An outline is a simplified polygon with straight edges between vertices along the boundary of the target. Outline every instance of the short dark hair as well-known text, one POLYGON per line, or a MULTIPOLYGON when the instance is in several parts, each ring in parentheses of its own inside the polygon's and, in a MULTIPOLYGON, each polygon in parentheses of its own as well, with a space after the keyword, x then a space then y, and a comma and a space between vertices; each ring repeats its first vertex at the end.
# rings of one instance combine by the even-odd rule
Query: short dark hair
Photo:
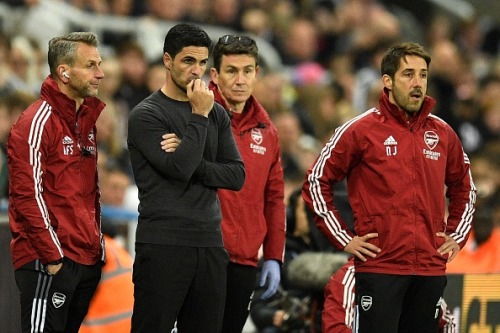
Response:
POLYGON ((96 47, 100 44, 97 35, 92 32, 72 32, 65 35, 52 38, 49 42, 48 57, 48 61, 50 72, 54 77, 57 76, 57 67, 61 64, 65 63, 71 66, 76 62, 77 50, 78 43, 82 43, 96 47))
POLYGON ((185 47, 191 46, 200 47, 205 47, 210 50, 212 42, 209 36, 203 29, 196 25, 188 23, 179 23, 170 29, 166 35, 164 41, 163 52, 169 54, 173 59, 185 47))
POLYGON ((248 55, 254 58, 257 66, 259 62, 258 48, 256 44, 255 40, 248 36, 240 36, 226 35, 221 37, 215 45, 213 49, 213 63, 216 70, 220 73, 220 68, 222 60, 222 56, 224 55, 243 54, 248 55))
POLYGON ((426 61, 427 67, 429 67, 431 60, 431 56, 427 53, 423 47, 417 43, 411 42, 405 42, 396 44, 389 48, 383 58, 381 62, 381 75, 387 75, 393 78, 400 66, 401 60, 402 59, 409 55, 416 56, 422 58, 426 61))

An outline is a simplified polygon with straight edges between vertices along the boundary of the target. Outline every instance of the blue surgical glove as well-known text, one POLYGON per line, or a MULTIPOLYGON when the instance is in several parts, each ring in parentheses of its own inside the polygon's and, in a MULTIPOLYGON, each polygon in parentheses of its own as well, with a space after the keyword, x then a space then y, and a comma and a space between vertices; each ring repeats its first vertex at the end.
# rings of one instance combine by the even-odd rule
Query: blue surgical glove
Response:
POLYGON ((266 260, 263 264, 262 272, 260 280, 260 286, 263 287, 268 279, 268 286, 266 291, 261 295, 261 299, 267 299, 273 295, 274 295, 278 288, 280 281, 280 266, 277 260, 266 260))

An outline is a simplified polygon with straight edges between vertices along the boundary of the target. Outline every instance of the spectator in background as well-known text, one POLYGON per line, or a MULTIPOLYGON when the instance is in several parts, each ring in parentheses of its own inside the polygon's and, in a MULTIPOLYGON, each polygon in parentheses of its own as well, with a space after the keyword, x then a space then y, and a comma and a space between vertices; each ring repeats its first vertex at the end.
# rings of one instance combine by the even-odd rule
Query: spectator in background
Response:
POLYGON ((452 118, 453 126, 463 143, 464 151, 469 154, 475 154, 480 152, 484 147, 487 142, 488 128, 484 122, 483 115, 479 110, 477 105, 473 99, 468 99, 464 100, 457 100, 454 105, 453 109, 455 114, 452 118))
POLYGON ((295 3, 291 1, 283 0, 277 1, 272 1, 265 4, 263 6, 268 13, 270 17, 271 30, 274 36, 271 41, 272 45, 274 46, 281 56, 282 52, 285 48, 284 44, 290 22, 291 22, 297 13, 295 3))
MULTIPOLYGON (((263 300, 257 297, 263 292, 263 288, 258 288, 251 309, 251 318, 261 333, 294 332, 317 332, 321 327, 321 311, 323 304, 323 289, 329 278, 346 260, 346 256, 341 253, 337 253, 328 240, 315 226, 311 212, 306 206, 301 196, 299 188, 294 190, 290 196, 287 208, 287 228, 285 258, 285 262, 282 268, 282 279, 279 290, 271 299, 263 300)), ((350 210, 341 210, 347 221, 350 217, 350 210)), ((340 207, 344 207, 345 196, 339 196, 340 207)))
POLYGON ((259 259, 259 248, 263 248, 263 265, 260 282, 260 286, 266 285, 267 289, 260 297, 267 299, 276 292, 280 279, 280 267, 283 263, 285 236, 285 219, 284 186, 280 144, 277 130, 266 111, 252 95, 254 87, 258 84, 259 56, 256 42, 248 36, 225 35, 220 38, 213 48, 213 66, 210 72, 212 80, 209 86, 214 93, 215 101, 221 104, 230 115, 232 132, 245 166, 246 177, 244 186, 240 192, 224 190, 218 191, 222 212, 222 230, 224 245, 230 256, 227 275, 227 284, 223 326, 221 333, 241 333, 247 318, 257 275, 257 266, 259 259))
POLYGON ((477 192, 476 207, 486 210, 494 209, 499 206, 500 200, 500 169, 498 163, 499 157, 498 152, 496 153, 485 150, 484 152, 473 155, 471 155, 471 171, 474 178, 474 182, 476 186, 477 192))
POLYGON ((35 42, 22 35, 20 35, 13 38, 11 42, 11 46, 9 54, 7 58, 10 70, 10 80, 15 83, 15 90, 22 90, 34 94, 38 94, 40 89, 40 85, 43 80, 39 67, 39 49, 35 42))
POLYGON ((212 25, 219 26, 232 29, 237 31, 241 31, 240 21, 241 9, 241 0, 211 0, 211 14, 210 19, 208 23, 212 25))
POLYGON ((147 79, 146 83, 149 91, 152 93, 160 89, 164 83, 165 77, 164 66, 163 61, 160 59, 151 63, 148 68, 146 75, 147 79))
POLYGON ((10 71, 8 63, 9 56, 11 44, 11 38, 6 34, 2 31, 0 31, 0 97, 15 89, 14 85, 9 79, 9 73, 10 71))
POLYGON ((429 80, 429 93, 436 98, 437 103, 434 113, 448 123, 455 131, 464 143, 464 148, 467 153, 473 153, 479 150, 484 143, 482 137, 478 109, 474 105, 470 103, 477 94, 476 82, 471 79, 471 68, 458 48, 451 40, 446 40, 432 46, 431 53, 433 59, 433 63, 431 67, 432 73, 429 80))
POLYGON ((297 87, 298 96, 297 103, 303 106, 313 121, 315 132, 315 137, 322 143, 327 142, 332 134, 333 130, 350 119, 355 115, 351 104, 346 98, 343 87, 335 81, 323 84, 319 83, 297 87))
POLYGON ((135 0, 68 0, 71 4, 81 9, 93 12, 93 13, 103 15, 130 16, 133 12, 133 4, 135 0))
POLYGON ((132 185, 128 176, 122 169, 116 166, 112 166, 108 167, 103 166, 101 170, 103 175, 100 180, 103 188, 101 191, 101 201, 103 205, 108 205, 114 207, 122 207, 124 203, 124 200, 127 188, 132 185))
POLYGON ((36 101, 36 96, 26 92, 20 91, 14 91, 0 97, 0 200, 8 200, 8 178, 7 155, 7 148, 6 146, 8 134, 12 126, 17 120, 22 111, 23 111, 36 101))
POLYGON ((147 11, 147 15, 152 18, 159 20, 174 21, 182 21, 186 14, 186 1, 182 0, 146 0, 145 2, 147 11))
POLYGON ((98 149, 102 152, 106 152, 108 166, 113 166, 118 167, 128 174, 130 179, 133 180, 133 176, 129 153, 126 147, 126 139, 119 127, 120 123, 120 119, 118 115, 118 111, 111 103, 111 107, 101 114, 96 123, 98 134, 99 143, 98 144, 98 149))
MULTIPOLYGON (((125 242, 127 225, 131 220, 135 220, 138 214, 127 205, 126 198, 130 189, 135 187, 132 182, 129 175, 123 169, 116 165, 103 165, 99 164, 99 170, 103 175, 100 183, 104 188, 101 192, 102 213, 103 219, 106 223, 106 227, 109 235, 121 242, 125 242), (112 232, 110 229, 114 229, 112 232)), ((104 153, 99 157, 107 155, 104 153)))
MULTIPOLYGON (((477 210, 474 216, 473 230, 466 244, 453 261, 447 264, 446 274, 451 274, 500 273, 500 226, 494 224, 494 220, 493 209, 489 207, 484 207, 477 210)), ((498 206, 498 199, 496 203, 498 206)))
POLYGON ((4 101, 9 111, 9 115, 11 124, 15 123, 23 111, 36 101, 36 95, 28 92, 16 90, 10 93, 5 96, 4 101))
POLYGON ((371 87, 375 84, 380 82, 380 64, 383 56, 392 43, 391 41, 382 40, 372 47, 367 54, 368 60, 357 70, 355 72, 355 81, 354 83, 352 100, 354 112, 358 115, 371 107, 378 105, 377 104, 368 106, 368 99, 371 87))
POLYGON ((486 133, 485 138, 486 143, 491 142, 496 142, 500 141, 500 97, 493 101, 483 110, 481 115, 483 123, 485 124, 486 133))
MULTIPOLYGON (((495 57, 495 53, 491 54, 488 46, 487 35, 495 25, 486 23, 485 20, 476 14, 470 17, 459 20, 453 36, 456 44, 466 59, 470 64, 472 70, 476 78, 480 80, 487 75, 490 69, 491 60, 495 57)), ((498 45, 493 45, 494 48, 498 48, 498 45)))
POLYGON ((370 65, 371 52, 376 46, 385 41, 395 41, 401 39, 402 33, 400 22, 396 16, 384 6, 381 1, 371 0, 337 1, 332 15, 330 31, 330 46, 319 55, 323 60, 324 66, 328 68, 331 76, 343 87, 347 100, 353 103, 357 114, 365 111, 359 109, 357 91, 355 75, 363 68, 370 65), (330 54, 327 58, 325 51, 330 54))
POLYGON ((352 103, 353 103, 354 95, 355 94, 354 89, 356 81, 355 69, 352 57, 348 54, 344 53, 345 54, 340 53, 338 54, 334 54, 329 60, 328 66, 329 76, 335 80, 342 88, 344 92, 346 99, 352 103))
POLYGON ((141 101, 149 95, 149 91, 146 82, 146 75, 148 67, 148 62, 143 49, 139 44, 133 41, 125 41, 116 47, 116 54, 121 64, 122 82, 115 96, 116 100, 120 102, 124 102, 128 111, 130 111, 141 101))
MULTIPOLYGON (((90 12, 100 16, 108 15, 114 17, 114 19, 122 18, 127 19, 137 15, 136 7, 138 4, 142 4, 142 1, 130 0, 68 0, 65 2, 69 2, 74 6, 84 11, 90 12)), ((103 43, 111 47, 115 47, 121 43, 125 39, 130 39, 133 34, 126 31, 121 32, 121 31, 114 29, 104 29, 101 31, 102 35, 103 43)))
POLYGON ((481 121, 483 128, 482 134, 484 139, 484 146, 491 142, 500 142, 500 73, 497 74, 492 74, 487 76, 479 82, 479 88, 480 94, 477 94, 476 99, 478 104, 481 121))
MULTIPOLYGON (((491 104, 500 98, 500 69, 498 73, 493 72, 493 73, 485 77, 479 81, 479 90, 481 93, 476 96, 476 98, 479 108, 481 111, 487 108, 491 104)), ((499 69, 500 67, 500 61, 499 63, 499 69)))
POLYGON ((314 136, 304 132, 298 117, 294 112, 286 111, 274 116, 273 120, 277 127, 280 134, 280 142, 282 149, 282 155, 285 172, 293 173, 296 169, 303 177, 304 173, 304 167, 308 168, 310 164, 301 162, 301 146, 311 146, 316 148, 320 145, 320 141, 315 138, 314 136))
POLYGON ((116 95, 123 83, 123 78, 122 65, 118 58, 113 56, 104 58, 101 66, 106 72, 106 77, 101 84, 102 86, 99 91, 99 98, 103 100, 106 104, 106 110, 112 109, 118 118, 116 126, 121 134, 124 141, 125 141, 126 125, 128 114, 128 107, 124 101, 117 98, 116 95))
POLYGON ((124 208, 124 200, 127 189, 131 184, 129 176, 123 170, 116 168, 100 169, 101 204, 103 205, 102 228, 106 246, 106 262, 102 270, 102 278, 90 303, 89 310, 78 333, 129 333, 131 329, 131 320, 134 299, 133 294, 132 271, 133 259, 121 243, 119 229, 120 223, 127 223, 119 220, 121 216, 111 216, 105 213, 105 206, 113 207, 117 210, 124 208))
POLYGON ((129 111, 125 101, 115 97, 122 84, 122 69, 120 61, 115 57, 106 57, 102 62, 101 67, 106 73, 106 78, 102 81, 98 97, 106 103, 106 112, 100 116, 97 122, 99 137, 99 150, 107 152, 109 162, 117 164, 125 170, 132 176, 128 152, 126 148, 126 131, 129 111))
POLYGON ((424 35, 424 42, 428 45, 438 45, 442 42, 447 42, 453 39, 454 31, 454 25, 450 16, 440 12, 433 15, 428 18, 427 24, 424 35))
POLYGON ((285 204, 289 196, 303 181, 305 173, 310 166, 314 161, 321 147, 321 143, 312 135, 305 134, 300 125, 299 120, 295 114, 291 112, 284 112, 274 116, 273 120, 278 130, 281 149, 282 166, 284 171, 285 187, 285 204))
POLYGON ((481 153, 484 148, 492 141, 498 141, 500 138, 500 77, 494 74, 490 74, 477 82, 477 93, 470 99, 456 101, 453 116, 453 124, 456 131, 463 143, 465 151, 470 154, 481 153))
MULTIPOLYGON (((130 184, 126 189, 124 198, 119 200, 124 202, 117 208, 113 205, 104 205, 101 207, 102 211, 101 213, 103 218, 106 218, 111 215, 115 216, 121 227, 119 231, 120 235, 113 237, 116 239, 120 239, 123 243, 128 242, 129 251, 133 251, 133 246, 135 239, 129 237, 129 232, 135 229, 135 223, 132 224, 128 223, 132 220, 136 222, 137 218, 138 198, 138 190, 133 178, 131 179, 129 174, 112 159, 110 161, 106 151, 98 148, 99 157, 98 168, 99 172, 105 172, 116 169, 120 170, 119 177, 112 177, 114 180, 115 193, 120 193, 125 184, 130 184), (124 181, 121 176, 124 174, 128 176, 128 180, 124 181), (125 224, 127 224, 128 228, 125 228, 125 224)), ((115 197, 119 197, 117 194, 115 197)))
POLYGON ((320 66, 317 62, 318 44, 318 32, 316 26, 309 19, 298 17, 293 19, 290 23, 284 43, 284 48, 281 50, 282 60, 285 65, 290 67, 292 70, 301 65, 313 64, 316 66, 320 66))
POLYGON ((184 21, 186 21, 201 24, 206 24, 210 19, 212 0, 192 0, 184 2, 185 10, 185 16, 184 21))
POLYGON ((306 134, 314 135, 314 126, 310 117, 306 110, 296 102, 296 92, 288 77, 279 71, 271 71, 273 72, 261 73, 259 75, 259 83, 254 90, 254 95, 267 111, 271 118, 277 117, 279 114, 291 111, 298 117, 302 129, 306 134))
POLYGON ((360 59, 359 56, 363 56, 365 52, 373 48, 378 43, 383 40, 399 40, 401 36, 401 27, 398 18, 393 14, 378 0, 353 0, 349 1, 343 1, 336 7, 333 22, 333 29, 340 38, 337 42, 336 48, 339 53, 349 53, 353 58, 355 64, 355 68, 359 68, 357 65, 360 59))
POLYGON ((7 205, 8 195, 8 175, 7 158, 6 143, 8 134, 13 123, 11 122, 8 108, 4 101, 4 98, 0 97, 0 199, 2 208, 7 205))
POLYGON ((132 40, 142 47, 142 52, 145 59, 149 62, 153 62, 158 59, 162 59, 163 54, 150 46, 163 42, 165 31, 165 25, 169 26, 177 22, 184 22, 187 14, 186 8, 188 2, 183 0, 146 0, 144 1, 137 1, 143 9, 143 13, 137 23, 132 40))
POLYGON ((241 21, 241 25, 243 30, 248 33, 263 39, 271 43, 273 42, 274 35, 271 29, 270 19, 269 14, 264 8, 255 6, 255 7, 246 8, 242 14, 241 21))

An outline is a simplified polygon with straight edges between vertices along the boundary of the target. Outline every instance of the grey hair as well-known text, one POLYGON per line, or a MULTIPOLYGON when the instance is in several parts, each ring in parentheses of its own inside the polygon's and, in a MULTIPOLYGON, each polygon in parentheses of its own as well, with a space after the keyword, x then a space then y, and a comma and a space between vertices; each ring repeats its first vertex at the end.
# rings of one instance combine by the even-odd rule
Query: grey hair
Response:
POLYGON ((78 43, 82 43, 96 47, 100 44, 97 35, 92 32, 72 32, 65 35, 52 38, 49 42, 48 57, 48 61, 50 72, 54 77, 57 76, 57 67, 61 64, 73 65, 76 61, 77 49, 78 43))

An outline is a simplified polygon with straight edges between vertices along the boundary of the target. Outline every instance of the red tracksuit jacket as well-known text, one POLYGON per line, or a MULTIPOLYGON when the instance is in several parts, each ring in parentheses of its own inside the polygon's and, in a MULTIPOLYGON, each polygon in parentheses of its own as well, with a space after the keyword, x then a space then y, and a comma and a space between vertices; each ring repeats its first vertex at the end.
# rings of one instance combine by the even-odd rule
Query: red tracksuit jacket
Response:
POLYGON ((362 236, 371 233, 378 233, 379 237, 369 240, 382 249, 376 258, 369 258, 366 262, 356 261, 356 271, 361 272, 408 275, 439 276, 445 274, 447 256, 442 256, 436 251, 444 242, 444 238, 435 236, 437 232, 444 232, 452 237, 462 248, 470 232, 476 194, 469 167, 469 161, 455 132, 444 121, 430 113, 436 101, 427 95, 418 115, 408 123, 398 107, 389 102, 388 92, 384 89, 379 101, 379 108, 374 108, 352 119, 337 129, 307 174, 302 193, 306 203, 313 211, 317 225, 338 249, 344 249, 353 236, 333 205, 332 183, 347 178, 348 194, 354 217, 355 234, 362 236), (448 201, 449 217, 445 219, 445 190, 448 201))
MULTIPOLYGON (((218 190, 222 212, 222 230, 224 245, 230 256, 230 261, 244 265, 257 266, 259 249, 263 243, 263 250, 264 260, 273 259, 283 262, 285 239, 285 216, 283 171, 281 164, 281 154, 277 129, 271 121, 267 113, 252 95, 246 103, 244 112, 240 114, 233 114, 231 120, 232 132, 245 165, 246 177, 243 188, 239 191, 218 190)), ((211 82, 210 87, 214 92, 215 100, 225 107, 225 104, 215 84, 211 82)))
POLYGON ((60 92, 55 81, 50 76, 42 83, 40 99, 23 112, 11 130, 7 144, 9 175, 9 218, 12 235, 11 250, 15 269, 38 258, 44 264, 66 257, 80 264, 90 265, 104 259, 103 241, 100 229, 100 215, 99 192, 97 184, 97 156, 95 122, 105 105, 98 98, 86 98, 79 110, 75 110, 75 102, 60 92))

